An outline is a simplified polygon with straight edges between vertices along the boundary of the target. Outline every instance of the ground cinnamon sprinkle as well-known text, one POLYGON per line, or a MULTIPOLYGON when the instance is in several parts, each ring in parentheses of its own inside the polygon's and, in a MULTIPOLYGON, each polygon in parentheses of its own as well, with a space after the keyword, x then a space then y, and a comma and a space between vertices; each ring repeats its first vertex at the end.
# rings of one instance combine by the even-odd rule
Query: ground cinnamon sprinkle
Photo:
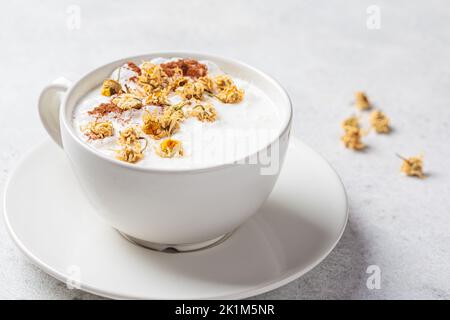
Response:
POLYGON ((109 103, 102 103, 96 107, 92 110, 88 111, 88 114, 91 115, 95 116, 100 117, 104 116, 110 113, 121 113, 124 111, 118 107, 118 106, 111 102, 107 102, 109 103))
POLYGON ((130 61, 131 62, 127 62, 127 65, 129 69, 135 72, 139 75, 141 75, 141 70, 135 63, 130 61))
POLYGON ((203 77, 207 75, 207 66, 195 60, 191 59, 180 59, 180 60, 168 62, 169 63, 164 63, 160 65, 163 70, 167 75, 167 76, 172 77, 177 69, 181 69, 183 76, 186 76, 194 78, 198 78, 203 77))

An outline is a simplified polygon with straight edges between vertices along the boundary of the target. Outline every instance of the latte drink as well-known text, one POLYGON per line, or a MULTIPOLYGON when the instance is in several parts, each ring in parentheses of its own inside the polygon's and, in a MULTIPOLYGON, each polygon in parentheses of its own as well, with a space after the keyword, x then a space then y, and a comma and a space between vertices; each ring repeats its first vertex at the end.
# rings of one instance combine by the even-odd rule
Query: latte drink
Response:
POLYGON ((238 161, 260 150, 273 141, 281 129, 280 112, 265 92, 253 84, 230 74, 225 74, 214 62, 175 58, 169 59, 157 58, 150 61, 129 62, 114 71, 99 87, 95 88, 79 101, 73 113, 73 125, 79 138, 103 156, 137 166, 156 169, 168 169, 177 168, 184 169, 205 167, 238 161))

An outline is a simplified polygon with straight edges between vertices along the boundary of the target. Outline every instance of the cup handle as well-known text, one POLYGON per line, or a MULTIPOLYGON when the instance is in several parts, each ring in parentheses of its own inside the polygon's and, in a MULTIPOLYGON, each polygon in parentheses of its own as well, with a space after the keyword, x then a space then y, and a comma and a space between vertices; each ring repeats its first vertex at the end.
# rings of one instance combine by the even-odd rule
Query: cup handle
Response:
POLYGON ((61 136, 59 116, 62 95, 66 92, 71 85, 70 81, 64 78, 58 78, 51 84, 44 88, 40 95, 38 105, 39 114, 41 121, 51 138, 62 148, 63 148, 61 136))

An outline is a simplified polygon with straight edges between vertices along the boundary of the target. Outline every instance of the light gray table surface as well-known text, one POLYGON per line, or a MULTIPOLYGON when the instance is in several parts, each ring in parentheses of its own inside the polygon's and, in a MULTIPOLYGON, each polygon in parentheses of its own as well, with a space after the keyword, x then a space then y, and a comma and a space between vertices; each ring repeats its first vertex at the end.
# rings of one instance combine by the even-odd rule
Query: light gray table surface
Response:
MULTIPOLYGON (((343 237, 335 249, 321 264, 301 278, 278 289, 256 297, 260 299, 404 299, 409 298, 450 299, 450 7, 448 1, 383 1, 379 0, 305 1, 126 1, 74 1, 9 1, 2 4, 0 64, 0 190, 3 194, 6 179, 22 155, 47 136, 40 124, 36 110, 37 98, 42 88, 59 76, 75 79, 100 64, 126 56, 165 50, 201 51, 237 58, 270 73, 285 86, 292 98, 295 114, 293 134, 325 156, 340 174, 347 189, 350 202, 350 219, 343 237), (373 102, 391 117, 394 131, 386 136, 370 134, 364 139, 369 146, 366 152, 356 153, 343 148, 340 142, 340 121, 354 112, 351 102, 356 90, 366 90, 373 102), (399 172, 400 161, 394 154, 413 155, 424 152, 428 177, 424 180, 402 177, 399 172), (366 285, 369 265, 377 265, 381 271, 381 289, 368 289, 366 285), (73 15, 80 8, 80 23, 78 29, 73 15)), ((0 232, 0 299, 94 299, 99 297, 76 290, 68 290, 64 285, 33 266, 18 250, 9 237, 1 218, 0 232)))

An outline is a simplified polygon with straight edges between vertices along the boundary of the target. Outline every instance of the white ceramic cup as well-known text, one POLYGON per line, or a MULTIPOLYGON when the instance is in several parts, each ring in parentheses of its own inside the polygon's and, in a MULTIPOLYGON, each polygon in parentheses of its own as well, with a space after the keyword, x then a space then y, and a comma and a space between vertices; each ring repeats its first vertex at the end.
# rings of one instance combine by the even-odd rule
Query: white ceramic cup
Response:
POLYGON ((130 240, 142 245, 160 250, 172 247, 180 251, 192 250, 211 245, 231 232, 255 213, 269 195, 275 183, 282 165, 288 143, 292 117, 292 108, 290 100, 284 89, 273 79, 264 73, 243 63, 233 60, 206 54, 179 52, 160 52, 139 56, 126 58, 107 64, 88 73, 72 85, 66 80, 58 80, 44 89, 39 100, 39 113, 43 124, 54 141, 64 150, 87 197, 105 220, 130 240), (139 62, 158 57, 177 57, 211 61, 217 64, 224 72, 248 81, 262 89, 272 100, 280 110, 281 119, 280 132, 257 153, 235 162, 193 169, 157 169, 140 167, 111 158, 106 157, 79 139, 72 124, 72 113, 78 102, 86 93, 98 86, 118 67, 129 61, 139 62), (262 155, 270 155, 270 161, 277 161, 277 170, 268 174, 263 173, 268 161, 243 164, 245 162, 254 162, 262 155))

